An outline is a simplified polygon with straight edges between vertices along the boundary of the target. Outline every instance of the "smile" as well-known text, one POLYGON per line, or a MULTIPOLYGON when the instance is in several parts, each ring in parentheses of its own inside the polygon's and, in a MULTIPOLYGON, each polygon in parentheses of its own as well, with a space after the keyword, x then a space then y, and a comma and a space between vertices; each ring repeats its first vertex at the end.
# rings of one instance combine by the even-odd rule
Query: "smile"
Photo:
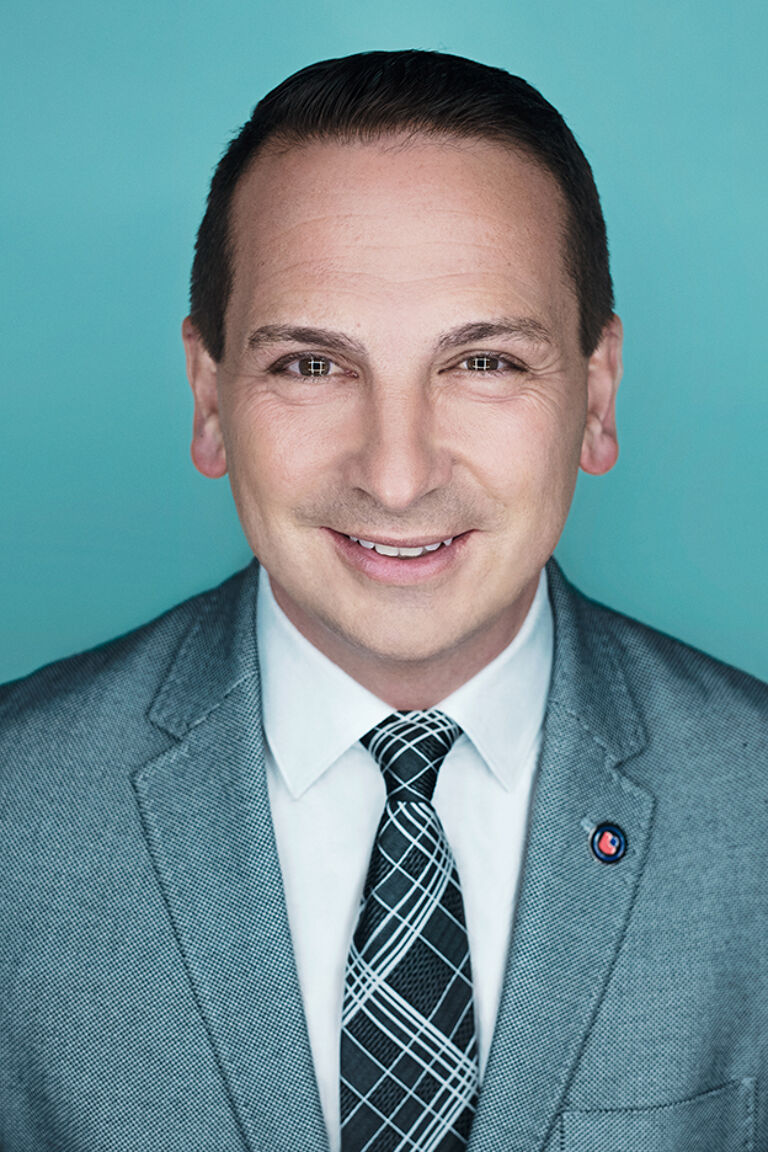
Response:
POLYGON ((421 585, 446 576, 461 564, 475 534, 474 530, 470 529, 442 539, 428 539, 422 543, 416 537, 402 542, 370 540, 329 528, 324 528, 345 565, 368 580, 393 586, 408 586, 421 585))
POLYGON ((453 542, 453 537, 433 543, 415 546, 395 546, 362 539, 349 535, 347 538, 366 549, 376 551, 379 555, 403 557, 417 557, 427 552, 433 552, 440 548, 449 546, 453 542))

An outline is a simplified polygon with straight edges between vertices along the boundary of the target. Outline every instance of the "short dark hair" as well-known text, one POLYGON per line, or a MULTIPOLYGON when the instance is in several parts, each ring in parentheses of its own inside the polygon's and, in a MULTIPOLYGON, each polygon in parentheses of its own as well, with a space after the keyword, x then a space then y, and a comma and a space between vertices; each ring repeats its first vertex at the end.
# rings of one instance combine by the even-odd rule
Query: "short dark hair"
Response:
POLYGON ((567 270, 575 287, 580 311, 580 343, 585 356, 592 354, 613 311, 613 292, 604 219, 590 165, 560 113, 523 79, 500 69, 455 55, 419 50, 365 52, 314 63, 290 76, 258 102, 251 117, 228 146, 212 177, 206 210, 198 232, 191 278, 190 315, 209 353, 217 363, 224 356, 225 314, 233 279, 233 251, 230 220, 232 199, 237 183, 266 142, 282 148, 318 139, 370 142, 398 132, 483 139, 512 146, 543 166, 557 180, 566 208, 565 258, 567 270))

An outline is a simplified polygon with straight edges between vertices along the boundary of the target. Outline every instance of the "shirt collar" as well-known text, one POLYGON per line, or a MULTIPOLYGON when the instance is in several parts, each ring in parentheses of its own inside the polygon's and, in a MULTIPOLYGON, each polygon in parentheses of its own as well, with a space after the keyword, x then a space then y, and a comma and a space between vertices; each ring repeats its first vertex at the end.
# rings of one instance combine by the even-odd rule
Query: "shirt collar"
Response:
MULTIPOLYGON (((278 768, 293 798, 298 798, 367 731, 390 715, 393 709, 343 671, 300 633, 276 602, 266 570, 260 566, 256 624, 262 687, 264 733, 278 768)), ((546 569, 542 569, 534 599, 521 628, 507 647, 473 677, 436 706, 455 719, 504 788, 509 790, 539 735, 547 702, 553 655, 553 620, 548 594, 546 569)))

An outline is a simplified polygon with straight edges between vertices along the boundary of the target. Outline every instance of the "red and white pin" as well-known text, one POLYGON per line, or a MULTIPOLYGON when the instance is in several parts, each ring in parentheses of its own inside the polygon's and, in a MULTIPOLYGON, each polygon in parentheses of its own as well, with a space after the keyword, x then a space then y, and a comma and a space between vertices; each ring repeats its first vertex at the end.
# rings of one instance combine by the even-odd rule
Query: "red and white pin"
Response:
POLYGON ((602 823, 593 830, 590 837, 590 846, 593 854, 597 860, 606 863, 615 863, 625 855, 627 846, 626 834, 616 824, 602 823))

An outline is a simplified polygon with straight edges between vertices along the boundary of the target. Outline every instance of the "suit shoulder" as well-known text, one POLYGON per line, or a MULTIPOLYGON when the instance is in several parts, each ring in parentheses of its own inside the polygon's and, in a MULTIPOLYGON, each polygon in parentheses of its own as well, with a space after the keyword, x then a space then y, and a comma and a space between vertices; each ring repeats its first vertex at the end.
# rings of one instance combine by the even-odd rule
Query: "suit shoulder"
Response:
POLYGON ((694 716, 703 730, 722 731, 725 724, 742 732, 749 729, 762 732, 764 741, 768 719, 768 683, 648 624, 582 595, 583 610, 591 619, 592 628, 597 625, 618 657, 631 694, 643 707, 682 724, 686 715, 694 716))
POLYGON ((129 727, 133 714, 143 716, 159 685, 167 674, 182 640, 223 602, 236 598, 248 568, 233 575, 216 587, 193 596, 164 612, 149 622, 87 650, 50 663, 24 677, 0 686, 0 744, 12 749, 20 744, 53 745, 87 722, 90 729, 98 731, 100 719, 120 717, 122 726, 129 727))

